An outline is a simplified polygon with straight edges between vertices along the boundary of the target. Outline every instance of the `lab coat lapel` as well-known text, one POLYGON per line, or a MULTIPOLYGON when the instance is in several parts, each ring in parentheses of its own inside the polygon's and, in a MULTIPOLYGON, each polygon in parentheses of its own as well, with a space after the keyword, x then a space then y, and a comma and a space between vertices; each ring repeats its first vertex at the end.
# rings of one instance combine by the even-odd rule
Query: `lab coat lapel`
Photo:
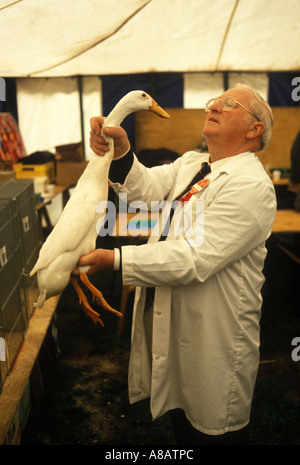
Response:
POLYGON ((207 161, 207 157, 202 157, 199 154, 199 158, 187 165, 184 165, 180 168, 174 188, 170 193, 168 200, 171 201, 177 198, 185 189, 191 182, 195 176, 199 171, 203 162, 207 161))

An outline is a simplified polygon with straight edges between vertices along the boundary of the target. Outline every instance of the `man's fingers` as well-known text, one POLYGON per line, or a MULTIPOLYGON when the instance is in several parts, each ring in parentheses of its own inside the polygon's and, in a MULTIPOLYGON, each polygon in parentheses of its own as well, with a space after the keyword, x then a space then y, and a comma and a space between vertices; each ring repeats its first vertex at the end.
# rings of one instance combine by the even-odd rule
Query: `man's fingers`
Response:
POLYGON ((88 266, 96 265, 97 263, 97 250, 95 250, 85 255, 81 256, 77 264, 77 266, 88 266))
POLYGON ((93 274, 96 270, 97 272, 97 263, 98 265, 97 259, 98 253, 97 255, 97 250, 95 250, 85 255, 81 256, 76 266, 72 272, 71 274, 72 276, 76 276, 78 277, 80 273, 79 271, 79 267, 86 266, 90 266, 90 268, 87 273, 88 274, 93 274))
POLYGON ((101 128, 105 119, 105 118, 101 116, 96 116, 98 117, 94 117, 90 118, 90 125, 91 129, 96 135, 100 135, 101 133, 101 128))
POLYGON ((93 151, 97 154, 102 156, 106 154, 110 149, 109 148, 108 142, 101 136, 95 135, 95 133, 91 129, 90 136, 90 146, 93 151))
POLYGON ((72 273, 73 276, 79 276, 79 268, 85 266, 90 266, 90 267, 87 273, 89 275, 93 274, 98 271, 109 268, 112 269, 114 265, 114 250, 104 249, 97 249, 93 251, 80 257, 76 266, 72 273))

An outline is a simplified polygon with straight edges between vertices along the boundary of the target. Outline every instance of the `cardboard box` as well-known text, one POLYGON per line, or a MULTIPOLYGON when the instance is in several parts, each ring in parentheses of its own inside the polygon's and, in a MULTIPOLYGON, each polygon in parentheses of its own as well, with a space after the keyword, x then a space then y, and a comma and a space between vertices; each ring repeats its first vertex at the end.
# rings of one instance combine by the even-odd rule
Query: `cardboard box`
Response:
POLYGON ((56 166, 57 172, 56 183, 59 185, 76 185, 79 179, 86 167, 88 163, 87 161, 78 162, 74 162, 60 161, 62 162, 57 162, 56 166))
POLYGON ((56 175, 57 173, 56 182, 59 185, 76 185, 79 179, 86 167, 88 162, 84 160, 84 155, 82 143, 78 142, 79 143, 64 144, 66 145, 56 146, 56 175))
POLYGON ((17 179, 32 179, 36 177, 40 177, 47 176, 49 184, 50 183, 55 181, 55 167, 54 162, 51 161, 46 163, 33 165, 34 164, 29 164, 17 163, 13 165, 13 170, 15 171, 17 179))
POLYGON ((55 147, 56 151, 56 161, 80 162, 84 161, 84 156, 82 142, 77 142, 79 143, 75 143, 58 146, 55 147))
POLYGON ((12 171, 0 171, 0 182, 5 182, 10 180, 11 179, 16 179, 16 175, 15 171, 11 170, 12 171))

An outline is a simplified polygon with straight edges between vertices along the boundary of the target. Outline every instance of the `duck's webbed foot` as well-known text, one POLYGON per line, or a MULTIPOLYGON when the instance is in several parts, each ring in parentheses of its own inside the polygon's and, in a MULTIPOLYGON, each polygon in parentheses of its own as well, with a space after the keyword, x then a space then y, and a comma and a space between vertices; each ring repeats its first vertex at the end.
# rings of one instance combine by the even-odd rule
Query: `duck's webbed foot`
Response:
POLYGON ((85 273, 81 273, 80 276, 81 281, 89 288, 92 293, 94 299, 95 297, 97 302, 100 306, 106 310, 111 312, 117 316, 120 317, 124 316, 119 312, 111 307, 104 298, 102 293, 89 281, 88 277, 85 273))
POLYGON ((79 299, 79 303, 82 305, 83 309, 89 318, 93 319, 92 320, 95 324, 99 324, 102 326, 104 326, 99 314, 92 309, 87 299, 87 298, 79 285, 77 278, 71 278, 71 282, 73 286, 74 287, 79 299))

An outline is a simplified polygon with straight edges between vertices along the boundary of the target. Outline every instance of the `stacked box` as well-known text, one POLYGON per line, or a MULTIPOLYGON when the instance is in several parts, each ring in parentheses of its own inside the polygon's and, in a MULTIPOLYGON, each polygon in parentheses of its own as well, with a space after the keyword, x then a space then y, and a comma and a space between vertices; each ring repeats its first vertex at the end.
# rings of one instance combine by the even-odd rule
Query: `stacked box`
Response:
POLYGON ((81 142, 58 146, 56 146, 56 175, 57 175, 56 180, 57 184, 62 185, 76 185, 87 165, 88 161, 84 160, 84 155, 83 146, 81 142))
POLYGON ((11 291, 6 301, 2 303, 0 310, 1 316, 1 325, 3 328, 6 345, 6 353, 7 371, 11 369, 20 347, 24 339, 26 329, 26 325, 24 312, 25 308, 24 301, 24 288, 22 282, 22 275, 20 275, 15 285, 11 291))
POLYGON ((14 180, 7 181, 9 182, 0 183, 0 200, 13 200, 15 211, 19 218, 20 228, 23 246, 24 263, 26 264, 31 257, 33 252, 39 243, 39 232, 38 217, 35 208, 35 195, 32 181, 14 180))
POLYGON ((15 171, 17 179, 26 179, 30 178, 32 179, 36 177, 47 177, 49 183, 55 182, 55 167, 54 162, 50 161, 42 164, 29 164, 17 163, 13 165, 13 170, 15 171))
POLYGON ((10 200, 6 201, 0 201, 0 284, 1 288, 0 299, 0 341, 2 350, 0 360, 0 390, 9 371, 12 365, 18 350, 23 340, 25 329, 25 292, 22 284, 23 274, 23 258, 22 243, 19 219, 15 211, 13 201, 10 200))
POLYGON ((13 201, 15 211, 18 216, 22 247, 23 257, 23 273, 24 275, 23 284, 25 291, 26 323, 28 323, 32 314, 33 304, 36 300, 38 293, 37 276, 29 277, 29 274, 37 260, 40 246, 39 237, 39 226, 37 213, 35 207, 36 200, 32 181, 18 180, 11 180, 6 183, 0 183, 0 200, 5 198, 13 201))
POLYGON ((32 312, 32 305, 38 292, 36 277, 28 277, 37 257, 39 249, 39 230, 38 219, 35 207, 35 196, 32 182, 15 180, 0 183, 0 310, 0 331, 5 342, 6 356, 5 362, 0 362, 2 384, 7 374, 11 368, 24 337, 32 312))

